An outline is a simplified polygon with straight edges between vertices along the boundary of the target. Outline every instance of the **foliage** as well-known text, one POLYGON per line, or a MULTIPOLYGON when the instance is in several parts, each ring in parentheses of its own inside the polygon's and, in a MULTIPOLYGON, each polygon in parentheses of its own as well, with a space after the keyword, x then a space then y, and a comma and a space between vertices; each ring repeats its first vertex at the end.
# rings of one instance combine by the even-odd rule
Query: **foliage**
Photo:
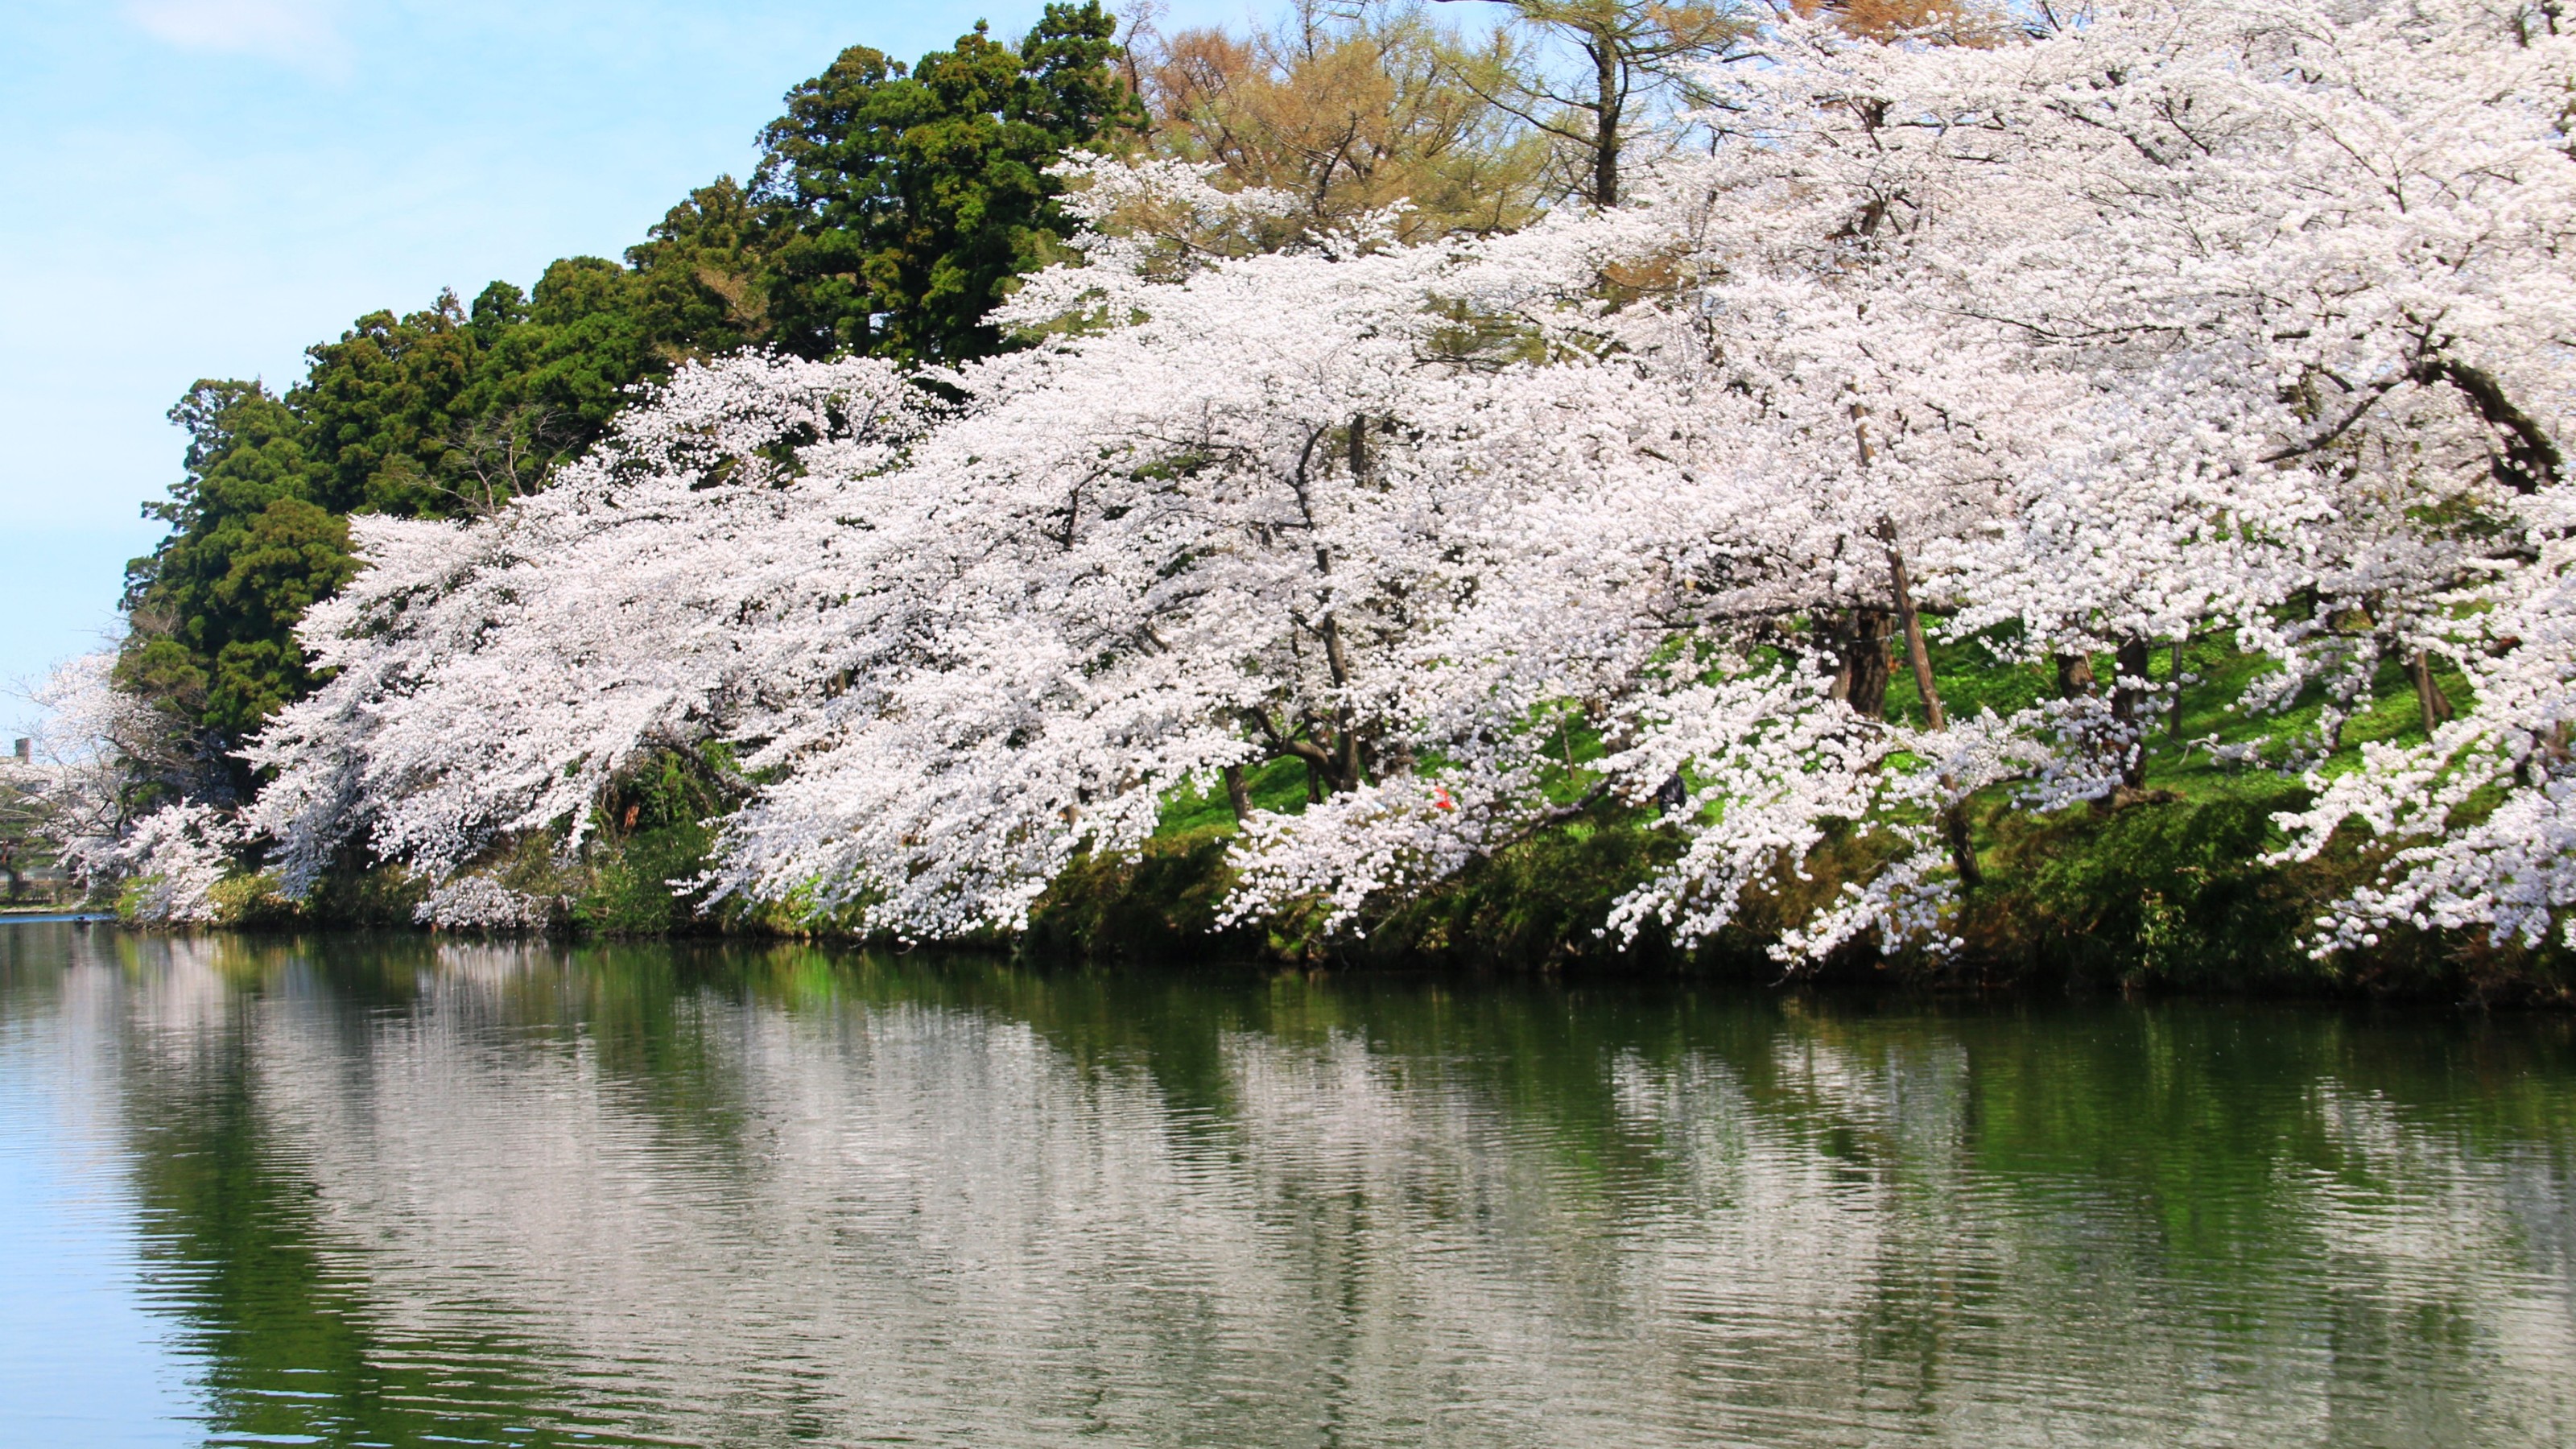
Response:
MULTIPOLYGON (((2558 97, 2576 83, 2576 38, 2478 5, 2146 0, 2010 30, 1957 6, 1645 16, 1700 39, 1664 57, 1701 106, 1619 180, 1623 205, 1550 208, 1515 230, 1454 207, 1410 230, 1378 186, 1486 185, 1526 133, 1455 108, 1466 62, 1416 16, 1316 22, 1241 47, 1189 35, 1130 53, 1169 156, 1048 158, 1133 120, 1106 69, 1106 19, 1061 7, 1017 54, 976 35, 911 71, 857 50, 794 98, 750 199, 708 192, 668 233, 744 254, 787 207, 809 290, 664 290, 670 313, 891 355, 686 359, 533 493, 496 487, 448 521, 411 494, 351 522, 359 575, 303 612, 317 691, 275 713, 246 759, 274 777, 244 816, 296 895, 359 855, 417 872, 433 924, 667 930, 677 893, 731 917, 912 939, 1028 939, 1149 954, 1209 936, 1300 954, 1765 961, 1770 971, 1983 974, 2057 935, 2077 972, 2129 982, 2245 979, 2297 948, 2426 981, 2553 967, 2576 942, 2568 691, 2576 672, 2565 446, 2575 184, 2558 97)), ((560 268, 524 310, 510 293, 330 360, 376 410, 353 437, 416 459, 472 328, 570 327, 641 265, 560 268)), ((320 509, 431 475, 305 442, 300 474, 257 439, 299 397, 216 390, 195 494, 320 509)), ((290 510, 209 550, 245 611, 324 566, 290 510)), ((185 642, 127 657, 225 700, 221 658, 185 642)))
POLYGON ((1463 85, 1558 146, 1563 166, 1558 192, 1602 208, 1623 201, 1622 179, 1640 134, 1650 142, 1664 139, 1651 106, 1659 94, 1678 90, 1694 64, 1722 57, 1756 30, 1751 9, 1719 0, 1496 0, 1511 12, 1512 21, 1494 31, 1488 44, 1458 69, 1463 85))
POLYGON ((1116 27, 1096 0, 1080 4, 1052 3, 1016 50, 990 38, 984 25, 909 69, 868 46, 848 48, 825 73, 788 93, 786 113, 763 132, 764 158, 753 184, 753 197, 774 206, 786 235, 770 260, 768 307, 775 343, 813 359, 850 351, 920 361, 955 361, 992 352, 1003 340, 986 318, 1014 277, 1052 259, 1069 225, 1056 208, 1051 165, 1071 149, 1114 149, 1144 122, 1134 96, 1108 67, 1116 27))
POLYGON ((2262 857, 2275 838, 2272 814, 2298 802, 2304 793, 2288 782, 2265 780, 2240 793, 2110 811, 2078 807, 2050 820, 2006 819, 1990 863, 1998 888, 1976 904, 1965 927, 1985 958, 2030 969, 2040 956, 2059 971, 2098 982, 2225 987, 2272 983, 2316 968, 2297 947, 2312 910, 2328 900, 2262 857))
POLYGON ((45 713, 28 742, 29 756, 0 764, 0 795, 9 809, 6 824, 20 864, 41 860, 57 867, 89 896, 111 898, 129 872, 128 848, 141 821, 174 799, 173 783, 198 763, 165 715, 116 685, 116 656, 103 652, 74 659, 59 668, 30 698, 45 713))
POLYGON ((257 874, 235 876, 217 883, 208 893, 211 920, 229 927, 255 929, 295 924, 301 913, 296 903, 280 893, 278 877, 269 871, 257 874))
MULTIPOLYGON (((1553 214, 1518 233, 1412 247, 1368 220, 1249 256, 1091 235, 992 316, 1047 341, 940 375, 747 359, 687 370, 558 489, 467 528, 366 524, 371 570, 309 635, 341 674, 272 730, 256 757, 280 773, 254 818, 298 860, 321 860, 352 832, 441 879, 518 837, 581 819, 636 759, 719 740, 741 748, 748 798, 714 839, 706 887, 903 937, 1021 929, 1054 882, 1144 848, 1177 792, 1207 799, 1229 772, 1293 760, 1314 798, 1287 812, 1242 800, 1214 925, 1349 932, 1522 854, 1597 845, 1578 896, 1631 872, 1597 928, 1686 951, 1754 929, 1784 966, 1962 948, 1988 871, 1979 834, 2072 809, 2111 811, 2081 881, 2021 872, 2039 906, 2209 872, 2265 816, 2312 856, 2353 816, 2410 843, 2340 899, 2331 951, 2396 918, 2530 943, 2555 914, 2562 684, 2556 342, 2570 298, 2552 270, 2571 184, 2555 112, 2523 101, 2566 84, 2567 43, 2472 8, 2240 12, 2187 3, 2095 12, 2080 30, 1974 45, 1881 44, 1786 13, 1740 42, 1762 63, 1703 74, 1714 152, 1665 161, 1633 207, 1553 214), (2149 748, 2177 681, 2153 677, 2159 640, 2230 638, 2229 705, 2273 729, 2199 742, 2212 762, 2296 778, 2322 803, 2150 817, 2149 748), (2376 691, 2407 660, 2430 742, 2382 744, 2376 691), (1956 689, 1950 710, 1938 674, 1964 654, 2054 685, 1956 689), (2437 653, 2469 696, 2460 708, 2435 688, 2437 653), (1492 343, 1452 343, 1462 302, 1492 343)), ((1203 221, 1288 210, 1184 168, 1092 160, 1078 177, 1085 216, 1148 200, 1203 221)), ((2205 901, 2117 928, 2142 945, 2244 933, 2245 879, 2210 877, 2205 901)))
POLYGON ((428 895, 425 883, 399 865, 370 866, 355 860, 314 880, 296 904, 300 920, 336 926, 376 929, 413 927, 417 922, 417 911, 428 895))
POLYGON ((139 821, 118 845, 116 855, 123 883, 118 898, 117 915, 127 923, 187 926, 220 922, 228 903, 224 888, 236 876, 231 859, 240 842, 240 830, 226 814, 201 803, 168 804, 139 821))
POLYGON ((587 933, 611 936, 662 935, 708 923, 693 910, 688 884, 706 871, 712 834, 707 822, 732 802, 723 753, 695 756, 666 751, 615 782, 602 805, 603 825, 586 860, 585 882, 570 904, 572 921, 587 933))
MULTIPOLYGON (((314 504, 300 417, 258 383, 198 382, 169 416, 189 433, 186 479, 147 513, 172 525, 171 538, 129 570, 126 610, 133 629, 118 662, 118 684, 173 714, 182 728, 221 739, 238 737, 313 683, 290 631, 305 607, 354 573, 344 522, 314 504)), ((247 782, 227 770, 234 788, 247 782)))
POLYGON ((307 610, 350 578, 349 514, 447 520, 486 516, 539 487, 597 440, 637 384, 662 379, 679 363, 764 344, 816 357, 854 349, 907 357, 966 358, 1000 345, 982 319, 1014 274, 1048 260, 1064 231, 1047 166, 1070 148, 1105 143, 1142 122, 1132 98, 1108 66, 1112 22, 1090 1, 1054 7, 1015 51, 976 31, 909 70, 861 47, 791 93, 751 188, 721 177, 673 208, 620 263, 588 256, 554 261, 529 291, 496 280, 467 304, 447 293, 416 313, 373 312, 308 352, 309 373, 280 397, 258 382, 200 380, 170 414, 189 434, 185 478, 146 513, 172 526, 168 538, 129 568, 119 685, 159 708, 188 740, 196 765, 171 781, 178 793, 229 802, 255 783, 233 752, 284 704, 309 693, 317 679, 293 630, 307 610))
POLYGON ((1054 878, 1047 893, 1032 906, 1028 927, 1019 937, 1019 950, 1033 958, 1129 962, 1252 959, 1267 948, 1259 932, 1221 927, 1218 917, 1229 885, 1224 838, 1204 834, 1153 842, 1135 853, 1078 858, 1054 878))
POLYGON ((1410 243, 1452 233, 1489 234, 1515 229, 1533 219, 1546 195, 1548 148, 1528 127, 1486 103, 1464 80, 1471 58, 1455 35, 1430 23, 1418 9, 1371 7, 1335 12, 1306 0, 1279 27, 1240 38, 1209 28, 1131 37, 1129 51, 1137 85, 1152 113, 1156 150, 1172 158, 1216 167, 1228 188, 1272 191, 1291 202, 1263 242, 1275 248, 1302 232, 1350 226, 1374 214, 1393 213, 1393 235, 1410 243))

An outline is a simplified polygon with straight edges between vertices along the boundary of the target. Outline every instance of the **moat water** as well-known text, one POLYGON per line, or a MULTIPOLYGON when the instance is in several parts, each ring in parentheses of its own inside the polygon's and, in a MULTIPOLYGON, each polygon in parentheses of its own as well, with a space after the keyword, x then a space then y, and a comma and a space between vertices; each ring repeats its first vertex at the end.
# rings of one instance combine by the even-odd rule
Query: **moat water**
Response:
POLYGON ((1676 984, 1282 975, 1245 971, 1070 972, 793 947, 467 945, 408 938, 152 938, 60 923, 0 925, 0 1444, 949 1445, 2563 1445, 2576 1442, 2576 1022, 2557 1017, 2208 1003, 1844 1001, 1676 984))

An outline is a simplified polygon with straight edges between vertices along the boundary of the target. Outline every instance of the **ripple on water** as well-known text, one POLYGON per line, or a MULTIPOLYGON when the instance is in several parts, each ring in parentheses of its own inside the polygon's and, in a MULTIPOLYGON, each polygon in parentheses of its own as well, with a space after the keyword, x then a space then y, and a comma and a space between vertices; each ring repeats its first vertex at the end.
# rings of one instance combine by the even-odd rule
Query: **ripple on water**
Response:
MULTIPOLYGON (((2576 1443, 2576 1061, 2561 1023, 2382 1021, 2332 1011, 2136 1005, 1997 1012, 1832 1011, 1681 989, 1069 975, 816 953, 161 940, 25 927, 0 944, 0 1177, 75 1172, 113 1307, 152 1333, 178 1402, 134 1401, 133 1442, 632 1444, 1762 1444, 2576 1443)), ((63 1251, 60 1212, 7 1220, 9 1257, 63 1251)), ((0 1326, 0 1362, 28 1348, 0 1326)))

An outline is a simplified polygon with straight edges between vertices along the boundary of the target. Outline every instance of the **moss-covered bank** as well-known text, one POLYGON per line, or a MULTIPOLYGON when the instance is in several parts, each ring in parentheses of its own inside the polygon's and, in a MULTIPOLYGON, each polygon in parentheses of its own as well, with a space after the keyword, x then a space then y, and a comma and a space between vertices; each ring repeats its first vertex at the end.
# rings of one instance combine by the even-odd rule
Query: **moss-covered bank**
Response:
MULTIPOLYGON (((2267 747, 2317 734, 2319 703, 2258 718, 2228 708, 2260 663, 2211 640, 2156 665, 2181 677, 2181 709, 2149 743, 2145 787, 2109 801, 2036 814, 2003 788, 1973 802, 1969 823, 1983 879, 1964 899, 1950 953, 1849 951, 1801 977, 1924 985, 2407 997, 2576 1005, 2576 968, 2562 949, 2499 948, 2464 935, 2396 934, 2366 952, 2317 961, 2302 940, 2329 904, 2370 877, 2373 843, 2350 835, 2314 861, 2276 864, 2274 815, 2307 803, 2301 781, 2210 747, 2267 747)), ((1255 926, 1220 926, 1234 813, 1222 793, 1170 799, 1159 835, 1133 857, 1080 860, 1053 884, 1018 938, 961 943, 1011 949, 1032 960, 1101 963, 1263 959, 1364 968, 1427 967, 1517 971, 1690 973, 1769 982, 1785 978, 1767 946, 1869 865, 1874 841, 1858 832, 1832 841, 1719 937, 1686 951, 1652 935, 1624 944, 1599 933, 1612 905, 1680 847, 1646 812, 1604 801, 1414 899, 1387 903, 1335 933, 1296 913, 1255 926)), ((554 929, 599 938, 705 934, 844 936, 849 922, 802 913, 795 902, 699 908, 684 888, 704 868, 713 819, 738 800, 718 753, 668 757, 627 779, 599 808, 584 848, 568 862, 553 840, 519 839, 477 867, 514 890, 556 903, 554 929)), ((300 903, 284 900, 269 876, 243 876, 218 889, 219 914, 230 925, 408 926, 426 890, 398 869, 351 864, 300 903)), ((1939 683, 1954 712, 2018 709, 2052 685, 2039 671, 2006 664, 1973 639, 1939 649, 1939 683)), ((2422 727, 2411 681, 2392 663, 2341 730, 2323 769, 2348 768, 2365 742, 2402 740, 2422 727)), ((1297 761, 1279 761, 1249 777, 1250 804, 1275 811, 1301 808, 1309 785, 1297 761)), ((1561 798, 1578 798, 1597 743, 1574 740, 1561 798)), ((1886 701, 1891 715, 1920 709, 1901 672, 1886 701)))
MULTIPOLYGON (((2107 811, 2080 808, 2037 822, 1999 812, 1977 832, 1986 878, 1960 911, 1957 949, 1946 954, 1851 949, 1801 979, 1990 988, 2030 987, 2288 995, 2383 995, 2576 1006, 2576 978, 2563 951, 2496 950, 2470 938, 2427 933, 2388 940, 2369 952, 2317 961, 2301 939, 2324 907, 2361 878, 2357 853, 2345 849, 2308 863, 2265 864, 2272 811, 2296 803, 2295 788, 2276 793, 2150 800, 2107 811)), ((1408 966, 1574 972, 1676 972, 1778 982, 1789 974, 1766 950, 1782 926, 1843 884, 1838 866, 1864 850, 1856 840, 1820 854, 1788 892, 1752 901, 1735 926, 1693 950, 1650 935, 1625 945, 1600 935, 1596 923, 1673 843, 1624 812, 1607 812, 1511 848, 1442 887, 1329 937, 1284 920, 1259 931, 1215 926, 1227 878, 1221 839, 1160 841, 1133 860, 1085 863, 1046 896, 1019 949, 1042 957, 1106 962, 1174 960, 1214 952, 1360 967, 1408 966)))
MULTIPOLYGON (((2344 849, 2306 863, 2266 864, 2271 813, 2299 802, 2295 785, 2198 797, 2155 797, 2114 809, 2079 807, 2039 820, 1999 808, 1981 813, 1976 834, 1986 877, 1958 915, 1959 948, 1945 955, 1848 950, 1802 979, 1980 988, 2054 988, 2292 995, 2388 995, 2483 1002, 2576 1005, 2576 978, 2564 951, 2499 950, 2467 937, 2420 933, 2325 962, 2308 955, 2301 938, 2326 904, 2361 879, 2358 852, 2344 849)), ((1158 839, 1130 858, 1080 860, 1043 897, 1026 932, 1002 945, 1031 960, 1109 965, 1264 959, 1359 969, 1423 968, 1580 973, 1680 973, 1769 982, 1788 978, 1766 949, 1780 928, 1839 887, 1866 843, 1846 838, 1809 861, 1807 878, 1754 901, 1720 937, 1686 951, 1651 933, 1625 945, 1598 932, 1611 906, 1676 846, 1634 812, 1613 807, 1597 810, 1476 864, 1455 880, 1329 934, 1294 916, 1254 926, 1218 924, 1229 881, 1226 832, 1206 829, 1158 839)), ((702 912, 658 883, 692 875, 706 843, 699 830, 669 826, 602 841, 570 867, 533 850, 522 884, 552 886, 563 904, 556 930, 596 938, 715 934, 826 937, 849 934, 776 905, 702 912)), ((218 893, 225 924, 252 929, 297 926, 408 927, 424 889, 397 869, 336 873, 300 904, 283 899, 266 876, 229 881, 218 893)))

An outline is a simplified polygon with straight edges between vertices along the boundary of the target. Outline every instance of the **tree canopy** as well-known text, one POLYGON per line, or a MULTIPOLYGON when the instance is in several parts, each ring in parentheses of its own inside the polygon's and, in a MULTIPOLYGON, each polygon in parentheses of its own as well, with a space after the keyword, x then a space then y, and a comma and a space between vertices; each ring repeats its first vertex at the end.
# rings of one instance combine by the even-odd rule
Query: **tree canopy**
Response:
POLYGON ((1993 842, 2160 801, 2148 764, 2273 780, 2251 817, 2284 865, 2347 852, 2301 929, 2320 954, 2372 947, 2388 931, 2457 931, 2491 949, 2576 948, 2568 399, 2571 46, 2553 10, 2505 13, 2472 0, 2129 0, 2011 26, 1954 3, 1666 6, 1515 5, 1522 26, 1574 28, 1577 72, 1532 78, 1528 51, 1471 47, 1406 11, 1301 16, 1270 35, 1113 33, 1097 8, 1059 6, 1017 47, 976 32, 909 68, 860 47, 792 94, 751 186, 701 189, 620 263, 569 258, 536 283, 360 320, 289 390, 207 381, 173 413, 193 439, 164 549, 136 567, 122 680, 233 772, 129 826, 113 854, 150 880, 207 881, 249 840, 299 889, 353 849, 432 885, 421 920, 502 927, 555 918, 521 866, 622 827, 616 792, 660 761, 695 760, 727 803, 689 877, 717 896, 913 938, 1016 929, 1067 871, 1145 848, 1184 802, 1223 794, 1232 825, 1208 897, 1220 921, 1354 929, 1548 832, 1610 824, 1650 843, 1584 927, 1606 940, 1710 941, 1760 912, 1780 960, 1952 948, 1993 842), (2235 723, 2185 737, 2182 694, 2235 723))
MULTIPOLYGON (((1082 317, 1043 347, 955 373, 956 407, 887 361, 738 358, 683 373, 543 495, 461 530, 363 520, 370 571, 317 613, 309 635, 340 671, 257 746, 278 777, 248 817, 306 874, 352 837, 442 883, 431 919, 519 923, 542 911, 493 873, 523 838, 580 839, 616 774, 657 749, 739 750, 746 798, 715 842, 710 887, 915 938, 1014 929, 1077 857, 1139 850, 1175 799, 1272 763, 1307 770, 1312 798, 1282 809, 1235 799, 1222 918, 1355 924, 1585 810, 1623 808, 1664 843, 1596 928, 1699 942, 1769 909, 1778 959, 1810 965, 1852 945, 1942 953, 1980 880, 1979 823, 2139 803, 2176 676, 2155 677, 2156 646, 2225 640, 2230 712, 2300 720, 2266 737, 2188 741, 2218 766, 2302 779, 2317 805, 2272 813, 2290 859, 2353 827, 2373 841, 2310 940, 2333 953, 2402 927, 2470 930, 2492 945, 2576 942, 2568 679, 2576 676, 2564 417, 2576 292, 2562 263, 2576 199, 2562 116, 2576 40, 2517 29, 2476 4, 2238 8, 2209 0, 2143 0, 2010 45, 1883 44, 1786 12, 1749 40, 1760 60, 1709 78, 1716 146, 1650 168, 1627 206, 1562 208, 1509 235, 1404 242, 1334 229, 1269 254, 1170 260, 1115 236, 1085 235, 995 314, 1000 326, 1082 317), (2402 676, 2422 722, 2356 751, 2343 735, 2387 673, 2402 676), (1930 655, 1943 644, 1989 661, 1975 699, 1945 697, 1930 655), (1455 340, 1461 298, 1478 313, 1481 347, 1455 340), (1842 888, 1801 893, 1829 857, 1842 888)), ((1098 160, 1083 194, 1156 190, 1166 211, 1296 203, 1212 189, 1194 168, 1098 160)))
POLYGON ((1060 188, 1047 169, 1074 148, 1120 149, 1145 121, 1136 99, 1108 63, 1116 52, 1114 21, 1092 0, 1079 5, 1055 3, 1016 49, 992 39, 984 25, 909 68, 864 45, 846 49, 824 73, 789 92, 786 113, 763 132, 765 155, 751 189, 784 233, 769 260, 768 291, 773 340, 783 350, 809 357, 857 353, 921 361, 956 361, 990 353, 1002 340, 985 318, 1015 276, 1055 258, 1069 225, 1054 201, 1060 188))
POLYGON ((171 525, 171 535, 129 569, 120 683, 157 706, 206 763, 194 787, 232 796, 251 782, 231 752, 267 718, 316 682, 293 630, 305 611, 349 579, 348 514, 440 519, 478 518, 535 489, 597 440, 638 384, 666 378, 677 364, 757 345, 811 358, 855 353, 958 363, 1005 345, 984 318, 1017 275, 1055 258, 1074 224, 1060 212, 1051 166, 1074 148, 1123 146, 1144 124, 1143 110, 1114 67, 1114 23, 1095 0, 1052 6, 1016 47, 995 41, 983 26, 909 67, 859 46, 786 96, 786 113, 762 132, 764 156, 749 188, 722 177, 681 201, 620 262, 580 256, 554 261, 529 289, 495 280, 466 304, 451 292, 415 313, 373 312, 308 352, 308 374, 281 394, 256 381, 199 381, 170 414, 189 434, 185 478, 148 514, 171 525))

